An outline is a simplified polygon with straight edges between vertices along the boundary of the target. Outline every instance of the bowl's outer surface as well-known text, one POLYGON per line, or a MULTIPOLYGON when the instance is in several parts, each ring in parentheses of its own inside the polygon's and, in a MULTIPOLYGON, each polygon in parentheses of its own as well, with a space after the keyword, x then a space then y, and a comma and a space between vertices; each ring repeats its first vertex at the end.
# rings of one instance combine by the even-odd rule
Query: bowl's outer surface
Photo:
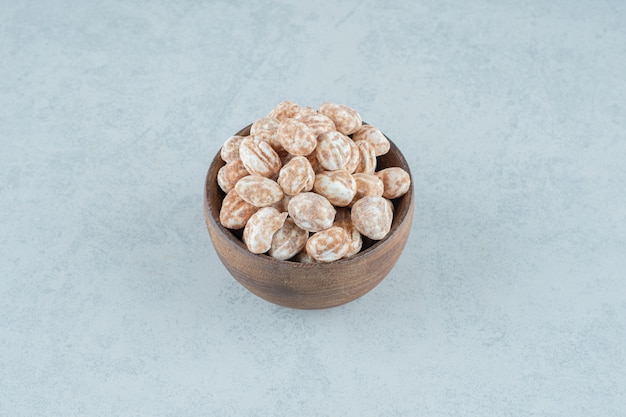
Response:
MULTIPOLYGON (((396 263, 409 237, 413 217, 414 203, 413 179, 408 194, 393 201, 395 209, 391 232, 387 237, 352 257, 329 263, 309 264, 277 260, 266 255, 251 254, 240 239, 230 230, 223 227, 219 222, 219 212, 224 194, 217 184, 217 172, 224 164, 218 151, 210 167, 206 178, 204 200, 204 215, 209 234, 219 258, 230 273, 239 283, 256 295, 270 302, 287 307, 305 309, 320 309, 341 305, 360 297, 375 287, 390 271, 396 263)), ((405 159, 392 141, 389 153, 378 158, 378 169, 394 166, 401 167, 411 174, 409 167, 405 159)), ((236 134, 248 136, 250 125, 236 134)))

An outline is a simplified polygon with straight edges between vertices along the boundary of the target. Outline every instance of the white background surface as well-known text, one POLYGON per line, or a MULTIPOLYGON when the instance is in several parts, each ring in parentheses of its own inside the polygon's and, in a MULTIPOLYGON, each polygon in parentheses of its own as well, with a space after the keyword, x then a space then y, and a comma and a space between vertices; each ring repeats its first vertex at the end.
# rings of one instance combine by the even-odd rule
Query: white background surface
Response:
POLYGON ((626 416, 626 24, 623 1, 495 2, 315 2, 309 5, 285 2, 74 2, 0 1, 0 415, 5 416, 271 416, 315 415, 448 416, 626 416), (350 105, 391 137, 407 156, 415 179, 416 211, 411 238, 397 267, 376 289, 351 304, 324 311, 297 311, 271 305, 244 290, 219 263, 203 223, 201 205, 204 175, 222 141, 284 99, 315 107, 327 100, 350 105))

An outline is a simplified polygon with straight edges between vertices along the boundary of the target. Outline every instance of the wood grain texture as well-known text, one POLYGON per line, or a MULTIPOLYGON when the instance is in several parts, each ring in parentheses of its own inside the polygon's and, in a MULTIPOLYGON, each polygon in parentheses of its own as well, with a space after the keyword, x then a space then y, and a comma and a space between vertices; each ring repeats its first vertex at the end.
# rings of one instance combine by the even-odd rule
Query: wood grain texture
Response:
MULTIPOLYGON (((352 257, 329 263, 309 264, 286 261, 280 261, 266 255, 251 254, 240 239, 240 233, 224 228, 219 222, 219 212, 224 195, 217 185, 217 172, 223 164, 218 151, 208 171, 205 184, 204 203, 204 215, 209 234, 219 258, 230 273, 239 283, 256 295, 270 302, 287 307, 305 309, 317 309, 333 307, 353 301, 370 291, 386 277, 398 260, 409 237, 414 212, 413 181, 407 194, 393 201, 395 212, 391 230, 388 236, 380 241, 364 241, 364 250, 352 257)), ((388 154, 378 157, 378 169, 395 166, 405 169, 410 174, 409 166, 398 148, 391 141, 391 148, 388 154)), ((236 133, 244 136, 249 134, 250 125, 236 133)))

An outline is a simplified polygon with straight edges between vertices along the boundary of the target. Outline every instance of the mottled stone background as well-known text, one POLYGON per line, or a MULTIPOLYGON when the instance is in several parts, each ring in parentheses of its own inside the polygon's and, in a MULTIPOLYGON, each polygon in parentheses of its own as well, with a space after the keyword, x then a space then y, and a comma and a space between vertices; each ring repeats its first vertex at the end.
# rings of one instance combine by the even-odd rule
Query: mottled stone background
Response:
POLYGON ((626 416, 626 5, 620 1, 320 1, 316 2, 224 1, 0 1, 0 416, 626 416), (276 307, 250 294, 229 276, 216 257, 203 222, 201 207, 203 180, 210 161, 228 136, 286 99, 315 107, 327 100, 351 105, 393 139, 405 153, 413 171, 417 203, 411 239, 398 265, 381 285, 354 303, 324 311, 300 311, 276 307))

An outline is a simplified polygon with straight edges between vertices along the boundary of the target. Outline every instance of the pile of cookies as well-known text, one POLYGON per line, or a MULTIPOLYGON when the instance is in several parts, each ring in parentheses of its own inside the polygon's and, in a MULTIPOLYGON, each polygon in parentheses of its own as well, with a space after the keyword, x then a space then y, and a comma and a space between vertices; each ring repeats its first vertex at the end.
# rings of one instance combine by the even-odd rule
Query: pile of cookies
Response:
POLYGON ((243 242, 252 253, 265 253, 277 259, 304 262, 329 262, 357 254, 362 248, 364 235, 373 240, 383 239, 391 229, 394 208, 390 200, 404 195, 410 188, 410 175, 398 166, 376 171, 377 157, 389 152, 390 143, 380 130, 371 125, 363 124, 359 113, 348 106, 329 103, 322 104, 318 110, 286 101, 280 103, 266 116, 252 123, 249 136, 233 136, 227 139, 219 152, 226 164, 219 170, 217 178, 219 187, 226 193, 220 212, 220 224, 229 229, 243 229, 243 242))

